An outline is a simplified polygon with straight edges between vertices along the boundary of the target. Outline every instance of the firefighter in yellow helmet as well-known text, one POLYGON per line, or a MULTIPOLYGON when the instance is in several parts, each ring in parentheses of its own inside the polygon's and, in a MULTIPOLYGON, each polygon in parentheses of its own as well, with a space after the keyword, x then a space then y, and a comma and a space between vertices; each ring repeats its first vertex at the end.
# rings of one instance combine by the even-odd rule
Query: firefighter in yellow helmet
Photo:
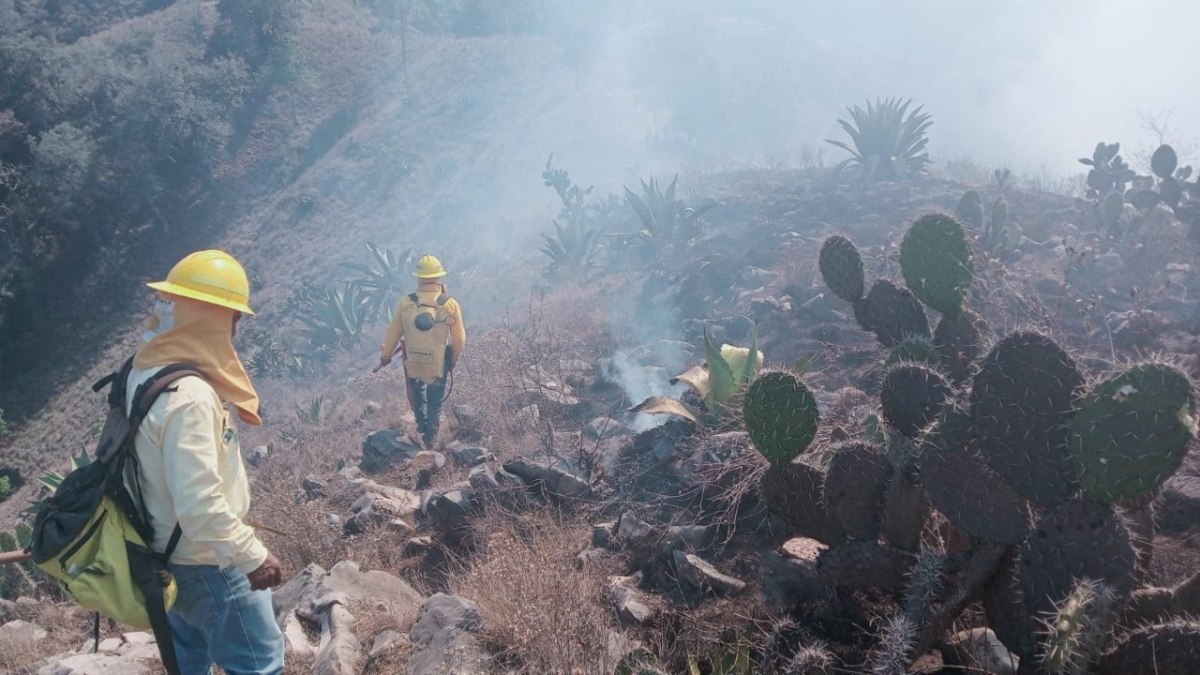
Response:
POLYGON ((447 295, 446 287, 442 280, 447 274, 441 262, 434 255, 424 255, 418 261, 414 275, 418 280, 417 291, 402 298, 396 308, 381 348, 380 367, 388 365, 399 347, 404 363, 406 384, 418 431, 426 447, 434 445, 439 431, 441 408, 446 396, 447 377, 465 350, 466 332, 458 303, 447 295))
POLYGON ((149 327, 134 358, 126 386, 131 393, 167 365, 188 363, 204 376, 179 378, 152 404, 133 440, 140 497, 153 529, 152 548, 169 554, 168 565, 178 583, 178 595, 168 617, 181 673, 207 673, 214 663, 229 673, 282 674, 284 663, 284 640, 274 617, 270 589, 282 581, 281 561, 265 547, 245 518, 250 506, 249 479, 240 451, 237 420, 249 425, 260 425, 259 399, 232 343, 239 318, 251 314, 248 277, 240 263, 224 251, 206 250, 186 256, 172 268, 164 281, 148 284, 160 294, 149 327))

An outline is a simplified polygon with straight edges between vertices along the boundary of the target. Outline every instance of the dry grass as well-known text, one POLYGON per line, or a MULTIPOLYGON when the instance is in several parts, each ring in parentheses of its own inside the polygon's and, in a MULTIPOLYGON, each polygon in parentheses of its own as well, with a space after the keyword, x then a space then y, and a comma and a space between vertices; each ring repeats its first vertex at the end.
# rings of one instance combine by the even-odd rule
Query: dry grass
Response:
POLYGON ((486 541, 486 551, 464 562, 451 582, 453 592, 477 603, 483 616, 486 641, 509 672, 532 673, 611 673, 615 664, 608 649, 616 617, 603 598, 607 576, 616 570, 602 565, 577 569, 574 556, 585 547, 590 531, 584 522, 567 520, 549 511, 522 515, 500 514, 486 518, 477 528, 486 541))
MULTIPOLYGON (((25 614, 21 618, 47 630, 47 636, 41 640, 20 642, 0 638, 0 673, 23 675, 36 673, 39 662, 46 657, 77 649, 92 638, 93 616, 72 603, 44 602, 35 605, 25 606, 25 614)), ((129 630, 105 619, 101 624, 101 639, 117 636, 129 630)))

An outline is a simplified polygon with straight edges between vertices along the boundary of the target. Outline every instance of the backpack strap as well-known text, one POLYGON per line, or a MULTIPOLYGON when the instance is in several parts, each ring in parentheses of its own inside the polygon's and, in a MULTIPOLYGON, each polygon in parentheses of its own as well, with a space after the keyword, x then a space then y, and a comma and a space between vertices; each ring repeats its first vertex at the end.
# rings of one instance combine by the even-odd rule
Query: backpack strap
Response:
MULTIPOLYGON (((152 631, 155 637, 164 668, 170 675, 178 675, 180 671, 162 590, 171 582, 168 563, 182 536, 182 527, 177 522, 164 551, 160 554, 148 549, 129 547, 131 571, 135 582, 142 590, 152 631)), ((135 436, 139 426, 159 396, 178 380, 188 376, 204 377, 202 373, 191 364, 170 364, 157 372, 138 387, 131 402, 129 420, 131 441, 135 436)), ((138 493, 138 502, 143 511, 140 515, 148 528, 150 522, 145 510, 139 484, 135 482, 138 493)))

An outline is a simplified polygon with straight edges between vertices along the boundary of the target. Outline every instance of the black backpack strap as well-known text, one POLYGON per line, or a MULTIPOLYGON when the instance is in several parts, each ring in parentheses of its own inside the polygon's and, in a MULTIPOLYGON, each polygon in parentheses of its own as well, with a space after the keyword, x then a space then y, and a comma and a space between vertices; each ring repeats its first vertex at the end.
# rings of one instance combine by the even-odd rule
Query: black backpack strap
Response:
MULTIPOLYGON (((171 581, 168 563, 183 534, 181 527, 177 523, 164 550, 161 554, 152 550, 127 544, 133 580, 143 592, 148 616, 164 668, 169 675, 180 675, 180 670, 164 598, 164 590, 171 581)), ((132 400, 129 417, 132 437, 160 394, 168 390, 171 384, 184 377, 191 376, 204 377, 199 370, 188 364, 172 364, 161 369, 138 387, 132 400)), ((150 521, 144 514, 140 514, 148 526, 150 521)), ((139 504, 145 505, 139 493, 139 504)))

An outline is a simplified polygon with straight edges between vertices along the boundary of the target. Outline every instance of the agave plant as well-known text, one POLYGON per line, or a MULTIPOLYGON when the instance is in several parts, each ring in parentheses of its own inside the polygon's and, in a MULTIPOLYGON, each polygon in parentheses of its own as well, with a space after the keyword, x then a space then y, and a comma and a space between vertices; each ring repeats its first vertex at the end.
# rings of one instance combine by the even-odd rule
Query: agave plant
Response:
POLYGON ((856 105, 850 108, 851 122, 838 118, 838 123, 850 137, 853 145, 837 140, 826 141, 851 153, 852 157, 838 165, 838 170, 851 169, 862 176, 873 179, 902 179, 920 174, 931 160, 925 149, 928 143, 926 132, 932 122, 931 114, 922 112, 923 105, 909 112, 910 100, 890 99, 881 101, 877 99, 874 104, 867 100, 866 110, 856 105))
POLYGON ((546 234, 541 235, 546 242, 540 251, 551 260, 545 269, 548 274, 559 274, 565 272, 577 272, 589 268, 598 249, 599 232, 582 222, 570 222, 565 226, 554 220, 555 233, 553 236, 546 234))
MULTIPOLYGON (((51 470, 39 478, 39 482, 54 492, 65 479, 65 475, 55 470, 51 470)), ((81 468, 90 464, 92 460, 86 447, 80 449, 79 454, 70 456, 70 468, 68 472, 81 468)))
POLYGON ((650 397, 635 407, 630 411, 647 414, 675 414, 698 423, 702 420, 724 415, 730 412, 728 405, 731 399, 746 387, 763 366, 763 354, 758 350, 756 330, 749 348, 738 347, 726 344, 717 349, 705 331, 703 339, 707 363, 694 367, 670 380, 672 385, 682 382, 696 392, 704 403, 706 411, 695 411, 679 399, 662 396, 650 397))
POLYGON ((626 200, 642 222, 643 229, 635 235, 636 239, 660 252, 677 250, 685 245, 699 233, 699 217, 718 204, 714 202, 697 208, 689 206, 676 198, 677 175, 663 191, 655 180, 652 176, 649 181, 641 181, 642 196, 625 187, 626 200))
POLYGON ((347 282, 358 287, 366 304, 366 320, 386 319, 390 320, 392 310, 412 281, 405 273, 413 251, 409 248, 398 254, 389 249, 369 241, 365 243, 370 255, 370 264, 352 263, 340 263, 344 267, 360 274, 347 282))
POLYGON ((360 286, 351 282, 341 288, 323 287, 307 290, 301 297, 301 309, 300 320, 307 326, 306 335, 315 347, 325 347, 356 340, 360 337, 368 316, 368 300, 360 286))

